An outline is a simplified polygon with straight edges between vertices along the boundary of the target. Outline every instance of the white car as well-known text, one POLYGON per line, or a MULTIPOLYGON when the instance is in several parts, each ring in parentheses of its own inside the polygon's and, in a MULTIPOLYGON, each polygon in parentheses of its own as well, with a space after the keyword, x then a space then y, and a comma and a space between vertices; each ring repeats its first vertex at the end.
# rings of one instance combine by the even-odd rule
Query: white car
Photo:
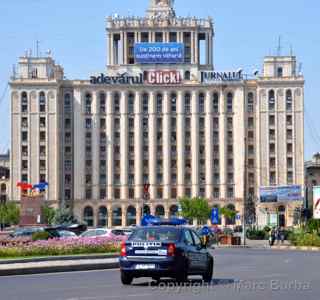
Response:
POLYGON ((84 232, 79 236, 81 237, 110 237, 111 230, 110 229, 106 229, 100 228, 98 229, 90 229, 84 232))

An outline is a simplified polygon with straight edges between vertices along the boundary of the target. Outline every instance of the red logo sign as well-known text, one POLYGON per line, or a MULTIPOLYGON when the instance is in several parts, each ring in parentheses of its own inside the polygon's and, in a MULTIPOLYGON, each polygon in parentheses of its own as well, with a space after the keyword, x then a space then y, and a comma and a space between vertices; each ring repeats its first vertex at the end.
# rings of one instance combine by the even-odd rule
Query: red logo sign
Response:
POLYGON ((155 71, 145 71, 144 74, 144 78, 146 83, 149 84, 177 84, 181 83, 182 79, 181 73, 179 71, 171 70, 165 71, 157 70, 155 71))

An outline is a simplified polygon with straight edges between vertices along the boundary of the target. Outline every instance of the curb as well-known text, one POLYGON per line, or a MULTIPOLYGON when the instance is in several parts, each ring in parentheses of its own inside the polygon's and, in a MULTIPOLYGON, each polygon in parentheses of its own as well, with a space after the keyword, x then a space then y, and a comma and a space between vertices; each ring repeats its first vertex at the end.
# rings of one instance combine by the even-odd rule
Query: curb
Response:
POLYGON ((113 258, 118 258, 120 254, 88 254, 88 255, 58 256, 42 257, 36 258, 32 258, 12 259, 0 259, 0 265, 8 264, 25 263, 44 262, 49 261, 47 262, 59 261, 80 260, 102 259, 113 258))
POLYGON ((269 249, 274 250, 286 250, 301 251, 305 251, 320 252, 320 247, 316 247, 298 246, 273 246, 269 249))
POLYGON ((103 270, 119 268, 119 263, 117 262, 104 262, 106 263, 101 263, 74 265, 70 266, 70 265, 53 266, 33 267, 29 267, 16 269, 4 270, 0 270, 0 277, 3 276, 9 276, 37 274, 49 273, 68 272, 82 271, 97 270, 103 270))

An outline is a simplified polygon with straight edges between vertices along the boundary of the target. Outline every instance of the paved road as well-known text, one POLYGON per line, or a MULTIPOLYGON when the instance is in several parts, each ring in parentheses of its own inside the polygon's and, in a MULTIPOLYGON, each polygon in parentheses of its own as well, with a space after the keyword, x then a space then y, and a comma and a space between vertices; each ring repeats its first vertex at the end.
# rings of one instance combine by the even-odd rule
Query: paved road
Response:
POLYGON ((7 277, 0 277, 0 299, 7 300, 110 300, 114 299, 133 300, 168 300, 215 299, 219 300, 226 299, 248 300, 252 299, 265 300, 269 299, 276 300, 298 300, 319 299, 320 291, 320 253, 272 251, 268 250, 236 249, 219 249, 214 251, 216 260, 214 280, 210 286, 201 286, 201 281, 191 277, 191 281, 188 285, 181 287, 175 287, 173 281, 165 280, 158 285, 153 284, 150 280, 146 279, 135 280, 133 286, 125 287, 120 283, 118 270, 95 271, 67 273, 34 275, 7 277))

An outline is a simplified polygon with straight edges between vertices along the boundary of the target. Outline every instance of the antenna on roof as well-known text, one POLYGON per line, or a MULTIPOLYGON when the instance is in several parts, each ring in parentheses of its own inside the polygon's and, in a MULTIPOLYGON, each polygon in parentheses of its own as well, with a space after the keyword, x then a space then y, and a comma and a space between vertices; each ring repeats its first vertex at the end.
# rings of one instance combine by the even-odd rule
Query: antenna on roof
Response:
POLYGON ((36 55, 38 59, 39 57, 39 48, 40 42, 38 39, 36 42, 36 55))
POLYGON ((277 56, 281 56, 282 48, 282 43, 281 36, 279 36, 278 40, 277 55, 277 56))

